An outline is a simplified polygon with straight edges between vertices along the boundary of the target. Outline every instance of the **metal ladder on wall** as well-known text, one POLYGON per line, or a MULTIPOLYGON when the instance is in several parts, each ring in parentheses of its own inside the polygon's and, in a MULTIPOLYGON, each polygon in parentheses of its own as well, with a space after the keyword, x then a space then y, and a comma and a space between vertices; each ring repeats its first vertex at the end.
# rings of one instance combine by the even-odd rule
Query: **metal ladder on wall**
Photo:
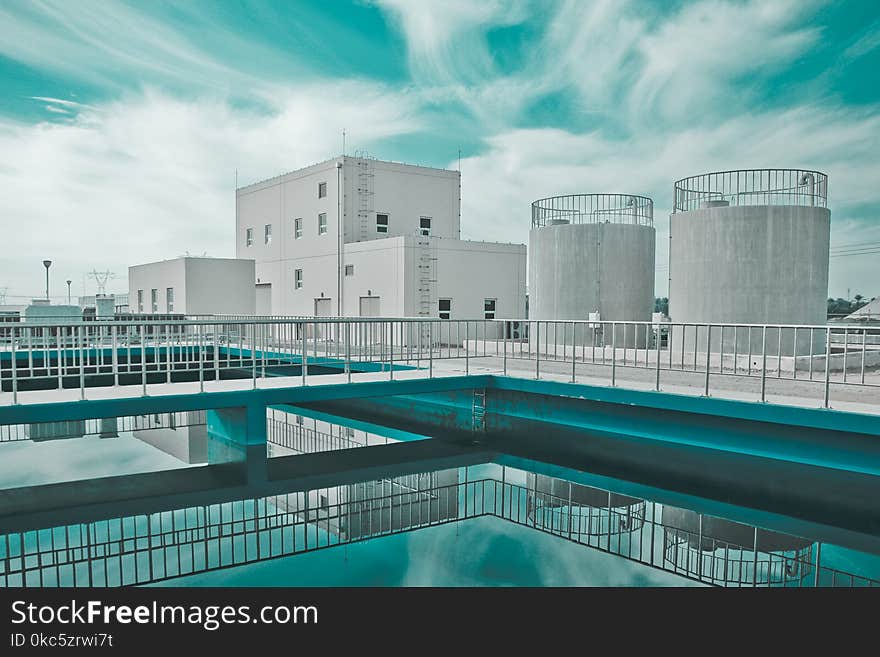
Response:
MULTIPOLYGON (((474 389, 473 393, 472 410, 472 416, 473 420, 472 429, 473 433, 484 433, 486 429, 485 422, 487 393, 485 388, 480 389, 474 389)), ((479 442, 479 438, 475 435, 474 442, 479 442)))
MULTIPOLYGON (((423 317, 433 317, 436 306, 436 302, 434 293, 436 280, 435 265, 437 259, 434 253, 432 238, 420 233, 417 238, 418 254, 417 266, 418 272, 418 316, 423 317)), ((431 330, 428 323, 421 323, 421 344, 427 346, 431 339, 431 330)))
POLYGON ((372 159, 364 152, 356 153, 358 174, 358 185, 357 189, 358 203, 359 233, 359 242, 369 239, 371 218, 374 209, 373 205, 374 193, 373 189, 374 177, 372 159))

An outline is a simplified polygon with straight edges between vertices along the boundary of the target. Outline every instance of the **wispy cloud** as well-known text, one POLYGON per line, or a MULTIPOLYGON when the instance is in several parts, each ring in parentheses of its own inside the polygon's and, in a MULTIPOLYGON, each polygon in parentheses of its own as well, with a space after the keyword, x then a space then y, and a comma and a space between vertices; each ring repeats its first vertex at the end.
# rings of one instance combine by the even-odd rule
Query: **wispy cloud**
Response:
POLYGON ((415 95, 360 81, 336 81, 288 90, 267 113, 216 100, 182 100, 154 90, 80 112, 71 122, 30 124, 0 120, 0 151, 11 155, 0 170, 0 207, 17 229, 5 233, 4 279, 12 294, 30 295, 42 288, 31 266, 47 255, 55 260, 53 289, 62 290, 62 281, 74 272, 109 267, 124 276, 130 264, 176 256, 187 250, 219 256, 233 256, 234 173, 237 168, 240 182, 245 183, 319 161, 339 151, 341 128, 349 127, 349 145, 369 148, 383 139, 419 129, 415 95), (357 120, 369 115, 368 123, 357 120))

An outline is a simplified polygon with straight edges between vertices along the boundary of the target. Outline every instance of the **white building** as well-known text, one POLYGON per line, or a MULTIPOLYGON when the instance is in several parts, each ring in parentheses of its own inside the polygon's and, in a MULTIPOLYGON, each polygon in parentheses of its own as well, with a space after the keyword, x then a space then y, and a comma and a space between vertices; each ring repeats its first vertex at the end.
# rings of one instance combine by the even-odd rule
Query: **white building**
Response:
POLYGON ((460 240, 460 172, 354 157, 342 156, 236 190, 236 256, 256 260, 256 314, 335 316, 477 318, 513 318, 525 316, 526 246, 460 240))
POLYGON ((255 314, 255 261, 226 258, 192 257, 187 256, 129 267, 129 311, 133 314, 175 314, 198 315, 221 314, 255 314))

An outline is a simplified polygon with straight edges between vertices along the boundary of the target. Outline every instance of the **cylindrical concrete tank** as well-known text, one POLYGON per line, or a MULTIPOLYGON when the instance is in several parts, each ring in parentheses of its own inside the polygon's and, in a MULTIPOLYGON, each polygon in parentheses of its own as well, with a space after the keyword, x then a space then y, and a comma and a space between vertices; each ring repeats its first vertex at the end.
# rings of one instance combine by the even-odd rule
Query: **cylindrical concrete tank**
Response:
MULTIPOLYGON (((674 323, 704 323, 824 325, 826 321, 830 227, 830 212, 827 208, 827 176, 821 172, 789 169, 766 169, 710 173, 679 180, 674 187, 674 205, 670 223, 669 290, 670 317, 674 323)), ((795 330, 777 331, 766 337, 763 330, 753 330, 750 337, 740 330, 735 342, 741 353, 750 347, 756 354, 766 342, 767 352, 775 355, 782 340, 782 354, 793 354, 795 330)), ((799 353, 809 353, 810 331, 801 330, 797 338, 799 353)), ((814 351, 824 350, 824 332, 812 338, 814 351)), ((734 347, 733 331, 728 329, 725 339, 726 352, 734 347)), ((717 330, 712 348, 719 349, 717 330)), ((705 349, 705 337, 699 344, 705 349)))
MULTIPOLYGON (((542 199, 532 203, 532 226, 529 239, 529 319, 546 320, 588 320, 591 313, 597 313, 600 321, 650 321, 654 305, 655 243, 652 199, 643 196, 620 194, 583 194, 542 199)), ((621 331, 617 344, 643 343, 644 338, 639 339, 631 328, 625 340, 621 331)), ((605 336, 605 344, 611 344, 610 336, 605 336)))

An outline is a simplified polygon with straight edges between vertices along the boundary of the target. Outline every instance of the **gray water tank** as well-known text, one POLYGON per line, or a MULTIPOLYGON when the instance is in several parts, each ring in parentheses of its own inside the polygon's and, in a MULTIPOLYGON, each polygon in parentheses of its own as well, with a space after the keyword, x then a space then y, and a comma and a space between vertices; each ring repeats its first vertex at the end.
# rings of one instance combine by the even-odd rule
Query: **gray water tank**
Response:
MULTIPOLYGON (((648 197, 626 194, 581 194, 540 199, 532 204, 532 226, 529 239, 529 319, 548 320, 587 320, 591 313, 598 313, 601 321, 650 321, 654 305, 655 231, 653 224, 653 201, 648 197)), ((625 337, 619 328, 618 345, 644 343, 632 327, 625 337)), ((605 335, 605 344, 611 344, 611 336, 605 335)))
MULTIPOLYGON (((670 218, 669 295, 669 315, 674 323, 706 323, 824 325, 826 321, 829 258, 830 212, 827 208, 827 176, 820 172, 795 169, 761 169, 710 173, 683 179, 675 183, 673 212, 670 218)), ((779 336, 776 331, 765 338, 761 330, 753 330, 751 337, 741 331, 736 340, 741 353, 750 346, 756 353, 766 339, 768 353, 778 352, 779 336)), ((782 331, 783 354, 791 354, 794 346, 794 330, 782 331)), ((798 336, 798 353, 809 353, 810 331, 801 331, 798 336)), ((824 350, 824 332, 813 336, 813 351, 824 350)), ((725 352, 734 349, 733 330, 725 338, 725 352)), ((717 330, 712 349, 718 349, 717 330)), ((705 338, 698 346, 705 349, 705 338)))

